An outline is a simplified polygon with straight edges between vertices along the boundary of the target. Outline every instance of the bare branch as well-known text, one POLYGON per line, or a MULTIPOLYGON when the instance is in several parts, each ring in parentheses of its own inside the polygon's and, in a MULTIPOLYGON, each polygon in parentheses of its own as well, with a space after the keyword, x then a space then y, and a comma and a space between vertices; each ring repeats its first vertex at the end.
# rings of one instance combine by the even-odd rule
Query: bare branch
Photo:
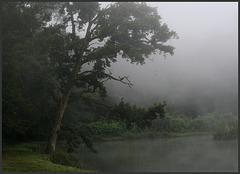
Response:
POLYGON ((128 76, 120 77, 117 78, 112 76, 109 74, 103 72, 91 71, 85 71, 81 73, 78 75, 82 75, 90 73, 91 75, 91 73, 96 74, 102 74, 107 77, 106 78, 104 81, 101 82, 105 82, 109 80, 113 80, 118 81, 124 84, 126 84, 130 87, 133 86, 133 85, 129 79, 128 79, 129 77, 128 76))
POLYGON ((93 23, 99 18, 100 14, 99 12, 93 20, 92 19, 92 23, 93 23))
POLYGON ((90 38, 89 41, 90 42, 98 38, 98 36, 97 36, 90 38))
POLYGON ((78 61, 76 66, 72 72, 73 73, 72 76, 73 78, 71 79, 75 80, 79 70, 82 65, 82 59, 84 52, 86 49, 89 43, 90 32, 91 26, 92 24, 90 20, 89 22, 89 26, 88 24, 87 31, 82 45, 81 52, 80 50, 78 61))
MULTIPOLYGON (((99 23, 97 23, 91 30, 91 34, 99 25, 99 23)), ((93 23, 93 22, 92 21, 92 23, 93 23)))

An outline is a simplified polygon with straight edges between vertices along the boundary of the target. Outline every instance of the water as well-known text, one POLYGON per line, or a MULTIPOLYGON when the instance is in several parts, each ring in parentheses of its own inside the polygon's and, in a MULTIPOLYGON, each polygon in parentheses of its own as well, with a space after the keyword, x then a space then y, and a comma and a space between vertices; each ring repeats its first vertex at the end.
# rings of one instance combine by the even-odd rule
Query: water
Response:
POLYGON ((209 136, 196 136, 176 138, 167 138, 147 139, 123 141, 103 142, 95 143, 95 147, 98 151, 97 155, 91 152, 84 146, 81 146, 78 150, 77 154, 80 159, 93 169, 96 169, 100 172, 238 172, 238 141, 214 141, 212 136, 208 135, 209 136))

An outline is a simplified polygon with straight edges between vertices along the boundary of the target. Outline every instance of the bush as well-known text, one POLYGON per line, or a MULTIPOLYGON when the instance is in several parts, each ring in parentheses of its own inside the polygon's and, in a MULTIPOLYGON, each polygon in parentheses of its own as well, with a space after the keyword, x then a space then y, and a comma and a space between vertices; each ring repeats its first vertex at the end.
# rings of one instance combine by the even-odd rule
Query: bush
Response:
POLYGON ((238 121, 236 120, 229 120, 231 121, 224 122, 219 126, 217 128, 214 134, 214 139, 217 140, 234 140, 238 139, 238 121))
POLYGON ((90 124, 89 125, 90 128, 94 135, 100 136, 103 137, 122 136, 121 135, 124 131, 124 126, 119 122, 114 122, 114 121, 107 123, 109 122, 103 121, 97 121, 99 122, 94 122, 90 124))
POLYGON ((177 113, 176 115, 175 113, 169 114, 171 113, 166 113, 164 118, 158 118, 152 121, 152 123, 154 130, 162 132, 164 131, 169 133, 170 132, 182 132, 186 131, 203 132, 212 132, 216 130, 216 129, 221 123, 229 121, 235 121, 236 123, 237 116, 232 114, 233 113, 220 114, 216 112, 214 113, 208 113, 204 115, 200 116, 200 115, 195 118, 192 119, 182 114, 177 113))
POLYGON ((82 168, 83 166, 82 162, 74 155, 72 154, 66 153, 60 150, 57 150, 51 154, 50 157, 50 161, 54 163, 66 166, 70 166, 78 168, 82 168))
POLYGON ((158 118, 152 121, 154 130, 159 131, 169 132, 184 131, 188 129, 189 129, 190 119, 185 116, 181 115, 177 116, 178 115, 171 115, 168 113, 167 112, 164 118, 158 118))

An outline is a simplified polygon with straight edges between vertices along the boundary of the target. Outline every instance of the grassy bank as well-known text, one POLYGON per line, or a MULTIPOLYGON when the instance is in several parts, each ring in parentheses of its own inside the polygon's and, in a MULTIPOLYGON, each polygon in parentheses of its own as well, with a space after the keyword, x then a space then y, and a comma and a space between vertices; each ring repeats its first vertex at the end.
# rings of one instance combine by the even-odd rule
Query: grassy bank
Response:
POLYGON ((235 125, 225 122, 232 122, 237 123, 239 118, 231 113, 221 114, 216 112, 212 113, 207 113, 203 115, 198 115, 197 117, 191 118, 179 113, 166 113, 164 118, 157 118, 152 121, 152 126, 147 128, 141 129, 138 125, 133 122, 128 129, 126 124, 119 121, 112 121, 108 122, 103 120, 103 121, 92 122, 89 126, 92 131, 92 141, 126 140, 131 139, 150 138, 173 137, 210 134, 214 134, 215 131, 220 133, 215 135, 216 139, 219 137, 222 139, 226 136, 228 137, 233 134, 234 129, 234 137, 237 137, 236 131, 237 129, 237 124, 235 125), (218 127, 222 124, 223 126, 218 127))
POLYGON ((210 135, 214 133, 215 132, 191 132, 187 131, 179 132, 169 132, 171 133, 166 132, 148 131, 140 133, 136 133, 128 132, 126 133, 121 136, 113 137, 98 137, 96 141, 109 141, 126 140, 140 139, 149 138, 163 138, 170 137, 168 138, 175 137, 183 137, 187 136, 202 135, 210 135))
POLYGON ((2 171, 5 172, 93 172, 93 171, 75 168, 73 167, 60 165, 52 163, 49 159, 49 155, 34 152, 23 144, 18 144, 20 145, 4 145, 2 151, 2 171))

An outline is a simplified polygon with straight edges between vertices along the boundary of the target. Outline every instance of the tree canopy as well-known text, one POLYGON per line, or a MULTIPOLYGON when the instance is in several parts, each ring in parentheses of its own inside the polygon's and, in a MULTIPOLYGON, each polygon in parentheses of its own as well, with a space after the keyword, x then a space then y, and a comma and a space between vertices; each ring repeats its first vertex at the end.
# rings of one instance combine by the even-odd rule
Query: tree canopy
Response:
POLYGON ((104 85, 108 80, 114 80, 132 86, 127 75, 122 77, 114 77, 109 69, 112 63, 116 62, 120 58, 124 58, 128 60, 132 63, 143 64, 145 60, 152 54, 159 54, 165 56, 168 54, 173 55, 174 46, 166 44, 168 40, 178 38, 177 33, 169 29, 167 25, 162 23, 156 8, 150 7, 145 3, 131 2, 122 2, 112 3, 103 8, 98 2, 61 2, 57 3, 37 2, 4 2, 2 7, 3 15, 3 93, 4 119, 8 119, 6 115, 20 115, 25 118, 22 120, 28 120, 26 112, 20 111, 25 109, 29 111, 29 116, 34 114, 39 115, 44 115, 51 124, 49 131, 50 136, 47 152, 51 152, 55 150, 57 138, 57 133, 60 129, 63 116, 66 109, 71 102, 84 101, 90 100, 97 104, 101 103, 89 97, 89 94, 95 93, 99 93, 101 97, 106 97, 106 89, 104 85), (14 107, 15 104, 20 102, 25 104, 14 107))

